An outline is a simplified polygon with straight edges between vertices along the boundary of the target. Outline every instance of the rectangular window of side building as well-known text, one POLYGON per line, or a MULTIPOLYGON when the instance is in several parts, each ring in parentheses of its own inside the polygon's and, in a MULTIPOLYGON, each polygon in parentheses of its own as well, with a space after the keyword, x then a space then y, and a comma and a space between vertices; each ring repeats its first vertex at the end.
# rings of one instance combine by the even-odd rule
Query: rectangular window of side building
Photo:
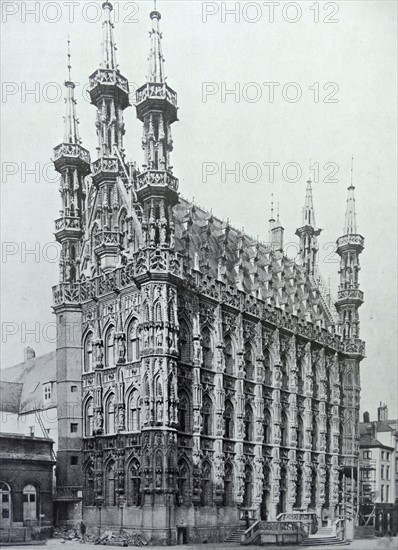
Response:
POLYGON ((76 423, 71 423, 70 426, 70 432, 73 433, 77 433, 78 431, 78 424, 76 423))

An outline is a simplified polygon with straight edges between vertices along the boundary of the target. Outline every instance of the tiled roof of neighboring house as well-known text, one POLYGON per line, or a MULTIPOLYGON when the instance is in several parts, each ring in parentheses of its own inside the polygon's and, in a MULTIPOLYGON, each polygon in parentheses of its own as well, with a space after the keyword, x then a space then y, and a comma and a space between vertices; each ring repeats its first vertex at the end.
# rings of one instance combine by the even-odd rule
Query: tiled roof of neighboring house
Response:
POLYGON ((372 434, 366 433, 360 435, 360 448, 372 448, 379 447, 389 449, 393 449, 393 447, 391 447, 382 443, 375 438, 374 438, 372 434))
POLYGON ((56 381, 56 351, 38 357, 34 357, 14 366, 0 370, 0 376, 2 383, 16 384, 21 386, 19 413, 25 413, 40 409, 47 408, 56 406, 54 402, 44 404, 43 388, 42 384, 56 381))
POLYGON ((398 429, 398 420, 388 420, 386 421, 380 421, 376 423, 376 428, 377 432, 387 432, 394 431, 398 429))
POLYGON ((19 413, 20 408, 23 385, 22 383, 14 382, 8 382, 0 380, 0 410, 5 412, 14 413, 19 413))
POLYGON ((285 256, 281 250, 272 250, 271 246, 252 238, 217 218, 210 213, 180 197, 179 202, 173 209, 175 228, 176 251, 184 255, 191 267, 195 267, 212 278, 221 279, 227 284, 237 289, 269 301, 271 305, 283 308, 287 313, 291 313, 312 322, 325 321, 326 326, 334 316, 333 306, 328 304, 321 293, 319 276, 317 281, 310 279, 304 268, 285 256))

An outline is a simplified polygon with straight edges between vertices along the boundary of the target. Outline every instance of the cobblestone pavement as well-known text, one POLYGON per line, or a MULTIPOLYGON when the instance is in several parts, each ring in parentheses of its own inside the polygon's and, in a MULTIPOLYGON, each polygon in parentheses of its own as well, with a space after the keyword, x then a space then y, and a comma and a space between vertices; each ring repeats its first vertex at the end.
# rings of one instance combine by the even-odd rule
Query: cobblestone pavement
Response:
MULTIPOLYGON (((297 550, 301 547, 295 546, 279 546, 271 545, 263 547, 252 545, 243 547, 238 544, 232 543, 228 543, 214 544, 210 543, 208 544, 188 545, 168 546, 170 547, 160 546, 151 546, 141 547, 150 550, 216 550, 242 548, 249 550, 259 550, 262 548, 272 550, 280 549, 289 550, 297 550)), ((56 539, 50 539, 46 545, 30 546, 14 546, 20 550, 30 550, 34 549, 41 550, 96 550, 109 548, 119 548, 108 546, 97 546, 93 544, 88 544, 82 545, 81 543, 71 542, 61 543, 61 541, 56 539)), ((384 550, 382 549, 394 550, 398 550, 398 537, 389 538, 384 538, 371 540, 367 539, 353 541, 349 545, 340 547, 349 550, 384 550)), ((317 546, 312 549, 323 550, 330 550, 335 547, 327 546, 317 546)), ((312 547, 307 547, 307 550, 311 550, 312 547)), ((128 547, 131 548, 139 548, 137 547, 128 547)))

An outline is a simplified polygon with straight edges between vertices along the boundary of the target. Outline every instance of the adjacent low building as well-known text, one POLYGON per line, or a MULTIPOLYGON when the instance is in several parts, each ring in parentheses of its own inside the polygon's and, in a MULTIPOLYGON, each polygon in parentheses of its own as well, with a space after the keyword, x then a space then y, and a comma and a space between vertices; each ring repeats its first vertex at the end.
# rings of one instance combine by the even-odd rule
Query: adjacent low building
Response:
POLYGON ((0 528, 27 527, 31 526, 48 527, 52 526, 53 512, 53 469, 55 462, 53 456, 53 441, 46 438, 31 437, 18 434, 0 433, 0 528))

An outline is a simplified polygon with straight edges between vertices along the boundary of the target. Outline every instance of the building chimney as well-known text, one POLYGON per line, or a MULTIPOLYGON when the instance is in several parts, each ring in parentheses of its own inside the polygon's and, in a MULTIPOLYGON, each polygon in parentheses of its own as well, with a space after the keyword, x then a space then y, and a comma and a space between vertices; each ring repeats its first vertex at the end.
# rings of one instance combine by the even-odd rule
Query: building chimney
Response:
POLYGON ((370 421, 370 415, 368 411, 365 411, 363 414, 363 422, 365 423, 369 423, 370 421))
POLYGON ((382 404, 382 402, 380 402, 380 405, 377 410, 377 417, 379 422, 388 420, 388 409, 386 404, 382 404))
POLYGON ((25 348, 24 353, 24 360, 26 361, 30 359, 35 358, 35 353, 34 349, 29 346, 25 348))

